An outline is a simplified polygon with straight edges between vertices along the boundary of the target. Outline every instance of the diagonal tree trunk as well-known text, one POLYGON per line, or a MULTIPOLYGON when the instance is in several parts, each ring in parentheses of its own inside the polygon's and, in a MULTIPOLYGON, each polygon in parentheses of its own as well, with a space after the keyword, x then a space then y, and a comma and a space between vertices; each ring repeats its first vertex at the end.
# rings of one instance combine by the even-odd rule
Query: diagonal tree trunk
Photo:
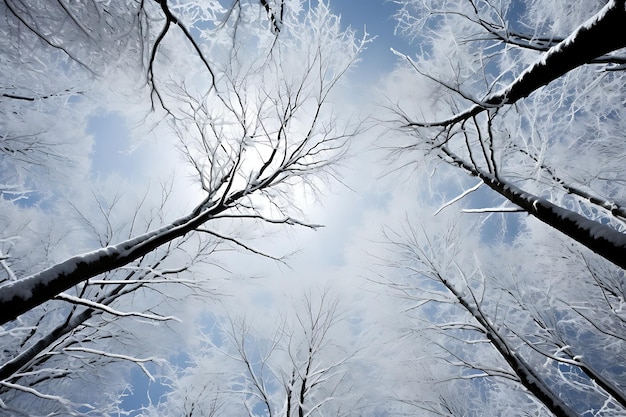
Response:
POLYGON ((478 307, 471 304, 447 279, 435 272, 439 280, 454 296, 466 311, 471 314, 474 319, 479 322, 487 338, 493 347, 499 352, 509 365, 519 379, 521 384, 527 389, 549 409, 556 417, 573 417, 579 415, 554 393, 529 364, 510 347, 506 341, 483 314, 478 307))
MULTIPOLYGON (((619 29, 626 20, 626 0, 610 0, 599 12, 577 28, 570 36, 547 50, 540 59, 525 69, 518 77, 502 90, 488 96, 479 103, 464 111, 454 115, 444 120, 433 122, 409 122, 406 126, 423 127, 450 126, 471 118, 490 108, 513 104, 574 69, 616 50, 626 47, 626 33, 619 29)), ((408 57, 404 57, 415 67, 415 63, 408 57)))
POLYGON ((534 217, 560 231, 621 268, 626 269, 626 235, 606 225, 588 219, 576 213, 551 203, 544 199, 524 191, 512 184, 501 179, 490 173, 486 172, 458 156, 445 145, 440 147, 448 162, 464 169, 472 175, 482 179, 487 186, 534 217))

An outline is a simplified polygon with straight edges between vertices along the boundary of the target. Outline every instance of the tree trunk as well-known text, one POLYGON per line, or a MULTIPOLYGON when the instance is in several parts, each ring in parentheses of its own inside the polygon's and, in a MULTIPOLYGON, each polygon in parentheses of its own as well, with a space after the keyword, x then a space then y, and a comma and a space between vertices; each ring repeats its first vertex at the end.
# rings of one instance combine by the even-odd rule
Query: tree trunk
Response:
POLYGON ((449 162, 466 170, 472 175, 480 178, 493 190, 541 221, 560 231, 621 268, 626 270, 626 235, 606 225, 588 219, 574 212, 555 205, 544 199, 523 191, 514 185, 499 179, 495 176, 480 169, 461 158, 444 145, 440 149, 449 158, 449 162))
POLYGON ((498 332, 486 319, 478 309, 467 302, 461 293, 457 291, 451 283, 437 273, 439 279, 457 299, 462 306, 466 310, 479 322, 492 346, 500 353, 512 369, 519 379, 521 384, 533 394, 538 399, 557 417, 575 417, 579 415, 573 410, 555 394, 551 390, 537 374, 531 366, 513 350, 509 347, 507 342, 498 332))
POLYGON ((125 265, 149 253, 164 244, 193 231, 216 215, 226 210, 228 206, 224 204, 218 204, 212 208, 183 217, 155 231, 149 232, 132 239, 127 240, 116 245, 96 250, 92 252, 72 257, 45 270, 25 278, 6 284, 0 288, 0 326, 15 319, 20 315, 41 304, 52 299, 57 295, 81 282, 105 272, 110 271, 125 265))

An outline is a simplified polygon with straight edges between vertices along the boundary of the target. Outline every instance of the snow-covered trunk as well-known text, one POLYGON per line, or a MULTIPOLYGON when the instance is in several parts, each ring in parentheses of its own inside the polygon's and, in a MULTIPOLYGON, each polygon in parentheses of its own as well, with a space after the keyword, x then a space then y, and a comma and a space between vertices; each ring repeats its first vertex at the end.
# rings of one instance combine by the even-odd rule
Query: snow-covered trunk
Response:
POLYGON ((228 204, 216 204, 212 208, 204 210, 196 210, 190 215, 180 218, 166 226, 120 243, 115 245, 72 257, 40 272, 19 280, 8 283, 0 288, 0 325, 15 319, 20 315, 39 305, 51 299, 62 292, 81 282, 105 272, 124 266, 145 255, 164 244, 193 231, 207 221, 228 208, 228 204))
POLYGON ((292 372, 291 377, 288 384, 287 383, 286 392, 287 390, 286 399, 286 406, 285 417, 291 417, 292 411, 292 401, 293 389, 295 385, 296 371, 295 366, 292 372))
POLYGON ((502 92, 495 95, 487 100, 486 104, 491 105, 512 104, 540 88, 557 79, 573 69, 590 62, 595 58, 616 50, 626 47, 626 34, 619 29, 626 20, 625 0, 612 0, 594 16, 582 25, 563 41, 549 49, 544 55, 541 60, 532 65, 525 71, 509 86, 502 92))
POLYGON ((447 280, 443 276, 438 275, 440 281, 455 297, 464 309, 472 315, 475 320, 479 322, 492 346, 499 352, 509 365, 519 379, 521 384, 527 389, 551 411, 556 417, 573 417, 579 415, 556 395, 527 362, 514 351, 500 334, 483 314, 477 306, 472 306, 458 290, 447 280))
POLYGON ((591 220, 571 211, 555 205, 544 199, 524 191, 512 184, 500 179, 495 176, 480 169, 457 155, 444 145, 440 149, 447 158, 449 162, 464 169, 473 175, 483 180, 486 185, 510 201, 523 209, 529 214, 567 235, 599 255, 626 270, 626 235, 606 225, 591 220))
POLYGON ((93 309, 86 309, 79 314, 75 315, 69 320, 58 326, 41 338, 31 346, 9 361, 3 364, 0 368, 0 380, 5 380, 11 377, 29 364, 34 359, 43 352, 53 343, 65 335, 76 329, 92 316, 95 310, 93 309))
POLYGON ((304 403, 308 389, 307 381, 310 374, 311 368, 313 351, 312 346, 309 346, 307 364, 306 369, 304 375, 301 379, 301 384, 299 396, 298 411, 298 417, 304 417, 305 413, 304 412, 304 403))

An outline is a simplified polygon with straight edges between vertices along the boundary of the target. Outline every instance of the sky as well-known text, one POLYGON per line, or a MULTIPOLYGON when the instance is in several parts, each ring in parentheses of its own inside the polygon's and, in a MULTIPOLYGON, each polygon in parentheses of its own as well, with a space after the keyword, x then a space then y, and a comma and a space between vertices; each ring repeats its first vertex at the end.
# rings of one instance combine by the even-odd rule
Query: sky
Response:
MULTIPOLYGON (((460 253, 458 262, 471 258, 467 265, 479 265, 478 257, 486 263, 499 261, 487 243, 493 238, 507 245, 517 238, 523 221, 527 239, 550 234, 519 213, 485 215, 459 214, 462 208, 485 208, 502 204, 485 186, 454 204, 444 204, 479 182, 435 161, 415 161, 413 156, 394 160, 386 146, 405 143, 406 137, 379 122, 389 115, 381 111, 380 105, 390 105, 382 92, 421 112, 435 111, 436 103, 432 88, 423 86, 391 49, 410 55, 416 47, 394 33, 393 15, 397 7, 393 1, 361 0, 333 0, 330 9, 341 16, 341 25, 375 37, 338 87, 338 94, 331 98, 338 115, 353 114, 366 120, 364 132, 355 137, 345 158, 339 163, 337 179, 321 184, 319 196, 303 193, 294 197, 305 221, 325 226, 315 230, 302 227, 244 227, 239 231, 249 246, 276 256, 288 254, 284 263, 241 251, 214 254, 220 265, 209 265, 194 272, 197 278, 210 278, 217 295, 200 300, 191 297, 173 308, 185 321, 178 326, 175 344, 154 330, 152 348, 164 350, 172 366, 186 367, 200 342, 193 335, 200 327, 217 345, 214 325, 228 314, 252 319, 260 332, 273 332, 282 318, 294 314, 289 305, 297 305, 302 294, 328 289, 338 296, 346 322, 336 331, 342 342, 357 344, 389 339, 390 343, 372 343, 358 359, 367 358, 368 349, 381 349, 370 356, 378 361, 370 366, 385 369, 377 377, 394 379, 396 372, 404 385, 392 389, 430 393, 427 376, 435 369, 433 364, 413 360, 426 354, 427 346, 389 337, 392 332, 406 329, 410 319, 428 320, 433 313, 452 318, 452 302, 442 309, 429 304, 420 312, 406 300, 391 297, 376 280, 403 274, 418 274, 413 271, 390 272, 386 264, 402 257, 388 246, 389 237, 408 236, 462 235, 445 249, 442 258, 456 254, 458 241, 476 250, 460 253), (406 351, 394 350, 394 343, 405 343, 406 351), (482 224, 471 227, 473 216, 482 224), (449 225, 463 224, 457 230, 449 225)), ((191 184, 193 177, 173 151, 176 136, 162 124, 150 125, 162 115, 132 107, 147 97, 117 96, 116 84, 111 86, 104 104, 84 102, 89 114, 86 120, 73 120, 79 133, 86 132, 94 143, 87 159, 89 185, 96 188, 72 202, 72 209, 105 212, 109 207, 101 200, 88 200, 98 193, 123 188, 115 214, 133 212, 135 202, 141 200, 147 186, 151 189, 144 195, 158 199, 164 179, 173 183, 173 201, 165 219, 189 212, 201 196, 191 184)), ((167 400, 170 389, 158 376, 167 373, 167 367, 154 363, 146 367, 158 380, 153 383, 137 365, 127 373, 115 376, 129 385, 121 407, 129 411, 167 400)), ((522 284, 543 286, 542 278, 530 272, 522 284)), ((65 191, 69 197, 84 184, 74 177, 65 191)), ((565 255, 545 263, 548 270, 568 261, 565 255)), ((515 267, 498 269, 508 279, 507 271, 528 266, 510 263, 515 267)), ((488 402, 487 390, 477 382, 477 391, 488 402)), ((87 249, 98 242, 79 242, 74 245, 87 249)), ((138 294, 133 303, 150 302, 138 294)), ((162 52, 167 59, 170 45, 165 43, 162 52)), ((564 244, 554 250, 569 253, 564 244)), ((420 304, 420 293, 410 303, 420 304)), ((485 300, 486 307, 499 300, 485 300)), ((190 75, 188 87, 195 88, 190 75)), ((55 227, 68 228, 62 221, 55 227)), ((472 281, 475 290, 481 282, 472 281)), ((423 250, 434 250, 429 244, 423 250)))
MULTIPOLYGON (((367 296, 369 290, 363 287, 360 276, 368 273, 368 263, 377 254, 376 241, 381 239, 382 222, 399 225, 398 219, 405 214, 396 207, 411 207, 422 197, 415 187, 407 187, 407 194, 397 195, 390 191, 394 177, 380 160, 386 157, 371 144, 383 133, 375 126, 353 143, 351 155, 342 163, 342 184, 335 183, 324 189, 319 199, 309 199, 303 208, 308 221, 325 225, 316 231, 300 228, 289 231, 289 237, 273 236, 267 250, 273 254, 289 253, 294 250, 299 251, 287 259, 288 266, 247 256, 242 263, 239 254, 225 261, 229 271, 243 279, 228 305, 242 313, 250 309, 263 308, 308 287, 329 285, 349 292, 351 297, 362 298, 367 296), (252 275, 262 277, 260 282, 250 286, 245 277, 252 275)), ((341 16, 341 24, 345 29, 349 26, 362 36, 364 31, 375 38, 363 53, 359 62, 350 71, 346 79, 347 103, 359 102, 363 112, 374 111, 382 98, 377 93, 381 82, 397 66, 399 59, 390 48, 409 54, 413 47, 406 39, 394 35, 395 24, 392 18, 398 6, 390 1, 366 0, 336 0, 331 3, 331 10, 341 16)), ((89 131, 94 137, 92 174, 96 177, 104 177, 113 173, 134 177, 143 171, 150 172, 151 164, 146 162, 161 158, 154 141, 133 142, 129 130, 130 123, 121 114, 101 112, 89 120, 89 131)), ((131 370, 131 386, 123 403, 125 408, 132 410, 148 405, 149 399, 154 404, 159 402, 159 396, 169 391, 157 381, 152 383, 139 368, 131 370)), ((478 207, 486 197, 472 197, 478 207)), ((451 187, 449 198, 453 198, 458 187, 451 187)))
POLYGON ((351 27, 361 33, 365 31, 376 38, 362 54, 361 62, 356 68, 352 77, 360 82, 366 83, 372 86, 379 81, 381 76, 390 71, 397 65, 398 57, 392 53, 391 48, 409 54, 413 48, 405 37, 395 35, 395 23, 393 16, 398 10, 398 5, 391 1, 366 0, 357 2, 353 0, 337 0, 330 3, 332 11, 341 16, 342 25, 351 27))
MULTIPOLYGON (((342 171, 344 185, 335 183, 320 196, 319 201, 309 200, 310 206, 304 208, 307 219, 326 226, 315 231, 299 229, 293 231, 288 239, 278 239, 270 250, 274 253, 290 252, 293 247, 300 252, 288 259, 289 267, 251 259, 242 264, 234 260, 241 267, 227 266, 237 275, 244 276, 248 274, 263 276, 266 284, 252 286, 244 303, 274 303, 281 292, 293 292, 299 287, 306 287, 316 280, 322 282, 339 278, 347 272, 344 268, 352 269, 350 249, 372 219, 382 218, 391 197, 378 178, 382 171, 368 170, 365 165, 376 163, 381 154, 368 151, 366 155, 360 153, 348 158, 342 171), (276 288, 268 291, 267 284, 276 288)), ((393 2, 373 0, 335 0, 330 3, 332 12, 341 15, 341 24, 345 29, 349 26, 362 36, 365 30, 374 39, 363 53, 359 63, 352 68, 346 81, 351 86, 363 84, 364 88, 355 89, 374 107, 377 103, 375 87, 385 73, 391 72, 398 62, 398 57, 391 52, 390 48, 407 52, 412 48, 407 41, 401 37, 394 36, 394 21, 391 17, 397 8, 393 2)), ((114 113, 100 113, 89 120, 89 131, 94 137, 92 175, 102 177, 114 173, 130 176, 137 175, 137 159, 134 155, 143 156, 154 143, 141 142, 136 149, 128 130, 128 124, 122 115, 114 113)), ((132 410, 148 405, 148 395, 154 404, 167 389, 157 383, 151 383, 148 378, 139 368, 131 370, 132 386, 123 403, 125 408, 132 410)), ((371 147, 369 143, 357 143, 355 149, 365 149, 371 147)), ((365 139, 369 142, 378 134, 374 130, 372 134, 365 135, 365 139)), ((366 253, 355 255, 361 259, 366 253)), ((144 170, 146 164, 140 163, 144 170)))

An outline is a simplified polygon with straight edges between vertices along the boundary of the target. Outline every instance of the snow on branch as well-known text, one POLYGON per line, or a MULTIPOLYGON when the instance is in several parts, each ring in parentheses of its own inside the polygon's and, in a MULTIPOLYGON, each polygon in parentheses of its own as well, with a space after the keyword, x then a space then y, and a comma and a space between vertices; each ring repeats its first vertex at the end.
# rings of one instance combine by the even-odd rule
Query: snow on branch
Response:
POLYGON ((55 378, 62 377, 67 375, 71 372, 65 369, 49 368, 43 368, 24 372, 19 372, 12 375, 13 378, 19 378, 27 376, 47 374, 52 374, 55 378))
POLYGON ((66 293, 62 293, 54 297, 71 303, 85 306, 91 308, 100 310, 116 316, 125 317, 133 316, 158 321, 166 321, 173 320, 181 323, 181 320, 174 316, 163 316, 138 312, 122 312, 100 303, 70 295, 66 293))
POLYGON ((85 407, 90 409, 94 409, 91 405, 87 404, 75 404, 63 397, 55 395, 41 393, 41 392, 33 388, 24 386, 19 384, 12 383, 5 381, 0 381, 0 385, 4 386, 8 388, 17 390, 28 393, 40 398, 48 400, 56 401, 69 408, 76 408, 85 407))
POLYGON ((441 212, 442 210, 451 205, 462 199, 469 194, 479 189, 480 187, 484 182, 481 180, 479 183, 467 190, 462 193, 458 196, 449 201, 441 206, 434 214, 434 216, 435 216, 441 212))
POLYGON ((82 347, 67 347, 62 350, 68 352, 82 352, 106 357, 111 358, 124 360, 132 362, 139 366, 149 379, 153 382, 156 381, 154 377, 148 370, 143 363, 150 362, 162 363, 165 362, 161 359, 153 357, 143 358, 138 358, 126 355, 112 353, 94 349, 82 347))
POLYGON ((486 208, 466 209, 462 209, 461 212, 466 213, 496 213, 501 212, 505 213, 510 212, 525 212, 527 211, 523 209, 518 207, 495 207, 491 208, 486 208))

